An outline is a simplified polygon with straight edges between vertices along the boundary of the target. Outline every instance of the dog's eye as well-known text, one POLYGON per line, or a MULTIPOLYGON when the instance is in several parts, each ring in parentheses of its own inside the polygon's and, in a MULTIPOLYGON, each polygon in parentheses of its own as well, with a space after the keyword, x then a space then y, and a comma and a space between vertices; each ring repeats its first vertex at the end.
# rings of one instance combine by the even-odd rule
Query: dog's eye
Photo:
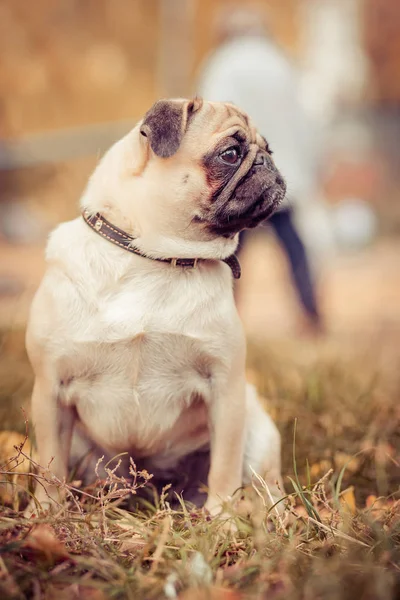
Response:
POLYGON ((220 154, 220 158, 226 163, 230 165, 236 165, 240 160, 241 156, 241 152, 240 147, 236 146, 232 146, 224 151, 220 154))

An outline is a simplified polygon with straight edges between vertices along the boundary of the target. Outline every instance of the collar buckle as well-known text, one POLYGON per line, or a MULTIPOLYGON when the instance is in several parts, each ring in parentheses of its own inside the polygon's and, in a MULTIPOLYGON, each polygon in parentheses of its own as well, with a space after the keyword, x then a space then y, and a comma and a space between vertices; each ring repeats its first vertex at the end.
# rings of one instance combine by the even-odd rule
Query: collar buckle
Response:
POLYGON ((170 263, 173 267, 177 267, 177 266, 186 268, 190 268, 192 269, 197 267, 199 259, 197 258, 191 259, 177 258, 173 258, 170 263))

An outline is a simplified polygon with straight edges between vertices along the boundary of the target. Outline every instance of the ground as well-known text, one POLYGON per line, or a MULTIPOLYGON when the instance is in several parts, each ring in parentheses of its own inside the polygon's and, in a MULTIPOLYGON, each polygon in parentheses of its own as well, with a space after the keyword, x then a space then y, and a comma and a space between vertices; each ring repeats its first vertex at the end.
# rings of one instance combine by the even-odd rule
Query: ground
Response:
MULTIPOLYGON (((79 482, 71 482, 70 513, 61 507, 57 513, 30 522, 17 513, 23 502, 28 476, 11 474, 25 466, 5 459, 19 454, 12 446, 23 440, 25 425, 20 406, 27 408, 33 378, 23 348, 23 331, 30 299, 43 270, 42 247, 1 247, 2 273, 14 276, 24 291, 0 299, 0 323, 2 328, 0 410, 2 429, 21 433, 0 437, 2 479, 15 484, 2 489, 4 507, 0 511, 0 598, 139 598, 179 598, 188 600, 291 599, 341 599, 393 600, 400 596, 400 404, 400 301, 399 240, 383 240, 364 250, 332 258, 320 274, 320 292, 327 332, 320 339, 306 335, 286 272, 285 264, 271 237, 259 236, 243 258, 243 277, 240 309, 249 340, 248 377, 256 383, 282 434, 283 471, 287 496, 283 513, 257 511, 249 498, 232 517, 235 527, 182 504, 179 510, 171 510, 167 498, 159 497, 132 513, 112 485, 121 482, 110 471, 108 485, 79 491, 79 482)), ((152 486, 143 472, 133 484, 122 484, 133 499, 139 485, 152 486)), ((22 453, 30 452, 26 441, 22 453)), ((261 496, 267 495, 261 484, 261 496)))

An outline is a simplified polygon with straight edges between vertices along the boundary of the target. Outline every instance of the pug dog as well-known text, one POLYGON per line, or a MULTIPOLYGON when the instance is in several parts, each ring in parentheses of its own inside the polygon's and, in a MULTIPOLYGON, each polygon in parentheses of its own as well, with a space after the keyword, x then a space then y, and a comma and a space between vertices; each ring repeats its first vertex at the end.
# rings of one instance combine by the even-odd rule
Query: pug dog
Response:
MULTIPOLYGON (((47 270, 32 304, 26 341, 29 357, 35 373, 32 408, 40 464, 61 480, 67 478, 74 430, 110 456, 126 451, 135 460, 145 458, 149 469, 172 471, 189 454, 210 447, 206 508, 215 515, 240 487, 250 481, 254 470, 266 480, 272 501, 282 496, 279 433, 259 401, 255 388, 245 382, 245 338, 233 298, 233 277, 238 277, 240 268, 234 255, 241 229, 254 227, 273 213, 285 195, 285 182, 275 166, 266 140, 259 135, 248 116, 233 104, 208 102, 195 98, 157 101, 135 128, 105 153, 91 177, 81 199, 82 216, 58 226, 50 237, 46 251, 47 270)), ((38 486, 37 499, 45 509, 58 498, 56 485, 38 486)))

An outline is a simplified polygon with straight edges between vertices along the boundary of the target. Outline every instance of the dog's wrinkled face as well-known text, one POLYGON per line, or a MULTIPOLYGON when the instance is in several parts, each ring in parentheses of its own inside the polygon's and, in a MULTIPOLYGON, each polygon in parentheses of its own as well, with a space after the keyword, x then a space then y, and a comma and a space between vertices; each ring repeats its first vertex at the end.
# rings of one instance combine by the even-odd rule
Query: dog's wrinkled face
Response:
POLYGON ((99 164, 99 171, 103 176, 94 177, 93 181, 98 181, 98 192, 104 196, 104 207, 96 205, 96 211, 112 206, 124 218, 117 223, 123 225, 135 224, 137 237, 143 240, 149 235, 198 242, 232 239, 242 229, 254 227, 273 213, 285 195, 286 186, 272 159, 266 140, 258 134, 247 115, 230 103, 204 102, 200 99, 188 100, 158 100, 133 131, 114 147, 104 159, 104 168, 99 164))
POLYGON ((190 102, 161 101, 155 104, 145 117, 141 127, 141 134, 150 138, 150 144, 155 154, 162 158, 169 158, 181 151, 187 152, 190 157, 198 161, 196 167, 203 169, 206 185, 209 192, 205 202, 203 193, 201 205, 195 208, 194 221, 200 224, 211 233, 217 235, 230 236, 245 228, 253 228, 273 213, 285 195, 286 186, 271 157, 271 152, 265 139, 258 134, 247 115, 230 103, 209 103, 197 99, 190 102))
POLYGON ((203 218, 210 231, 220 235, 229 236, 245 228, 253 228, 273 214, 285 195, 286 186, 271 157, 271 152, 265 139, 260 136, 251 125, 247 116, 232 105, 226 104, 226 111, 237 121, 237 125, 231 126, 212 149, 206 155, 203 160, 207 181, 211 189, 210 202, 204 209, 203 218))

